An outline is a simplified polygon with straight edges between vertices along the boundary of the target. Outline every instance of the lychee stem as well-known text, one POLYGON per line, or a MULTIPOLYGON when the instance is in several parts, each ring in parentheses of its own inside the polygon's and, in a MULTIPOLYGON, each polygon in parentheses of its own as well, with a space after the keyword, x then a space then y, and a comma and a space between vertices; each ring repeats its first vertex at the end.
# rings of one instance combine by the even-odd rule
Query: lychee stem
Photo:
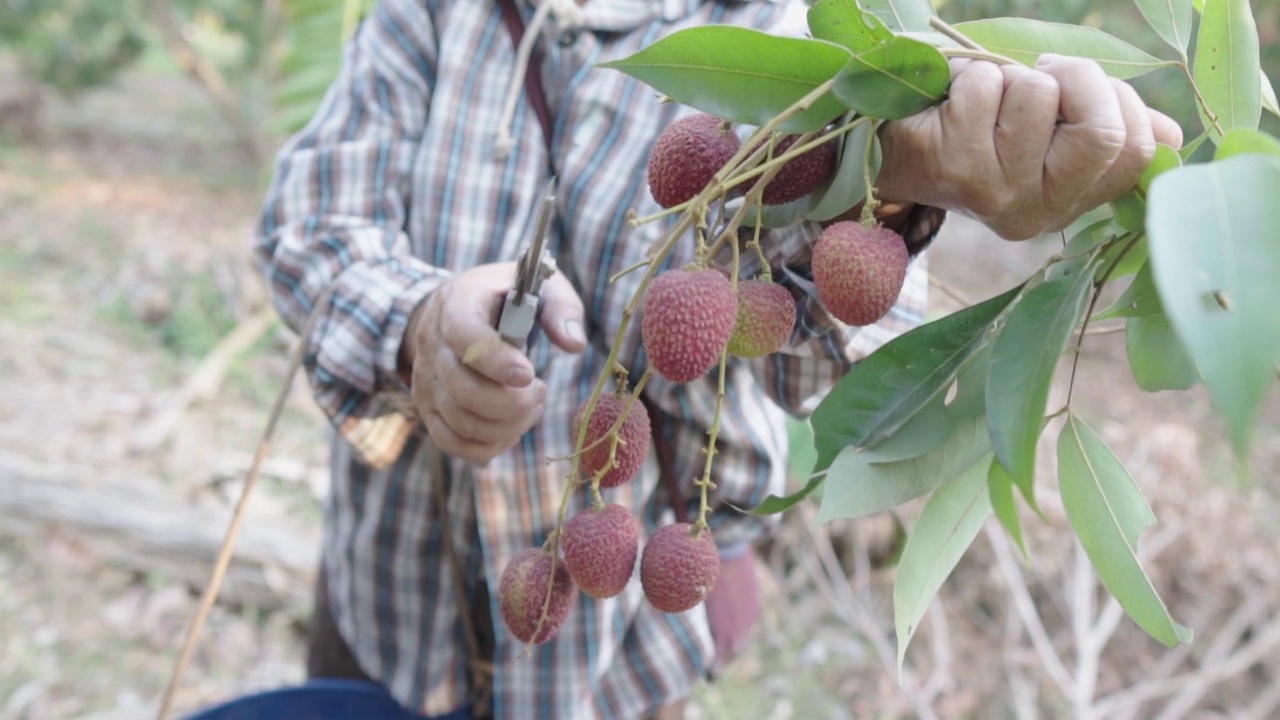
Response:
POLYGON ((709 490, 715 487, 711 479, 711 472, 716 451, 716 441, 719 433, 722 408, 725 395, 725 379, 728 353, 727 349, 721 353, 718 371, 717 393, 712 424, 708 433, 708 441, 705 451, 705 461, 703 474, 700 480, 696 482, 700 489, 700 502, 698 518, 695 523, 695 530, 708 530, 709 526, 706 519, 709 512, 709 490))
POLYGON ((648 266, 653 261, 647 258, 619 271, 609 278, 608 283, 612 284, 621 278, 630 273, 648 266))
POLYGON ((881 121, 873 120, 871 130, 868 134, 867 143, 863 157, 863 176, 865 192, 865 199, 861 213, 860 222, 863 226, 870 227, 877 222, 874 214, 880 203, 876 195, 872 174, 872 162, 874 146, 881 121))
POLYGON ((757 165, 749 170, 734 175, 723 185, 726 192, 755 178, 762 174, 770 167, 777 165, 784 165, 791 160, 851 131, 860 125, 871 122, 875 119, 865 116, 860 116, 845 124, 823 134, 811 133, 805 134, 783 153, 757 165))

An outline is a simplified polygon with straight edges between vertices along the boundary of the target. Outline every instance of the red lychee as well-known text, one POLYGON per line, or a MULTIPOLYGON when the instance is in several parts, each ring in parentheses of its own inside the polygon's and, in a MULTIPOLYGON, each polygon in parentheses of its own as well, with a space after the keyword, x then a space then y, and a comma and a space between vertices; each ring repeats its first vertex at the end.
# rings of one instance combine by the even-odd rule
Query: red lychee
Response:
POLYGON ((704 375, 717 363, 733 332, 737 314, 737 300, 730 282, 723 274, 715 270, 695 270, 675 269, 660 274, 652 282, 645 297, 641 322, 642 338, 646 354, 653 369, 668 380, 679 383, 688 382, 704 375))
POLYGON ((837 318, 848 325, 862 326, 874 323, 886 315, 894 305, 902 290, 910 257, 902 235, 882 226, 868 228, 854 221, 842 221, 830 225, 820 235, 812 251, 812 272, 819 300, 837 318))
POLYGON ((540 549, 530 548, 517 553, 508 563, 501 576, 498 591, 502 618, 509 631, 523 643, 543 643, 555 636, 565 621, 572 607, 575 595, 573 583, 563 561, 556 562, 554 580, 552 581, 552 556, 540 549), (551 596, 545 619, 542 613, 550 584, 551 596))
POLYGON ((728 352, 736 356, 750 358, 762 357, 778 351, 789 339, 795 326, 797 311, 795 301, 787 290, 777 283, 760 280, 751 280, 738 283, 738 309, 734 332, 728 344, 728 352))
MULTIPOLYGON (((589 421, 580 465, 583 479, 588 481, 609 464, 611 441, 606 435, 624 411, 626 416, 618 430, 618 441, 613 456, 614 465, 601 477, 600 486, 604 488, 616 487, 630 480, 642 466, 649 451, 651 432, 650 420, 645 406, 640 400, 603 393, 598 400, 589 421)), ((576 442, 588 403, 584 401, 579 407, 572 424, 572 440, 576 442)))
POLYGON ((719 555, 709 530, 704 529, 695 534, 693 523, 677 523, 660 528, 646 543, 641 558, 640 577, 645 596, 654 607, 664 612, 673 613, 683 612, 702 602, 714 586, 719 572, 719 555))
MULTIPOLYGON (((761 195, 761 202, 766 205, 780 205, 797 200, 813 192, 830 178, 836 167, 837 153, 835 142, 831 141, 815 147, 786 162, 778 173, 766 186, 761 195)), ((778 157, 787 152, 799 136, 792 135, 780 140, 775 146, 772 157, 778 157)))
POLYGON ((599 509, 589 508, 574 516, 566 523, 562 540, 565 563, 571 576, 580 589, 590 596, 601 599, 616 596, 624 590, 634 570, 639 544, 639 526, 635 517, 625 508, 616 504, 609 504, 599 509))
POLYGON ((687 201, 702 191, 715 175, 740 148, 740 140, 727 123, 716 117, 705 113, 697 113, 677 120, 659 135, 651 151, 647 168, 648 182, 652 196, 663 208, 670 208, 687 201))

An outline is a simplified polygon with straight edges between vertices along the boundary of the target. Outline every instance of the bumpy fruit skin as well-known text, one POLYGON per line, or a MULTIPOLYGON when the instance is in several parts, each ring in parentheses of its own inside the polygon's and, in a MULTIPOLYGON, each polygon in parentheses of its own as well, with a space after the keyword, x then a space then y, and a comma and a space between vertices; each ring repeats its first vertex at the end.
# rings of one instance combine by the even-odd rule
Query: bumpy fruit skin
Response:
MULTIPOLYGON (((818 146, 787 162, 765 188, 761 195, 761 202, 766 205, 780 205, 797 200, 813 192, 830 178, 836 167, 837 152, 834 140, 818 146)), ((773 157, 777 157, 786 152, 794 143, 798 136, 790 136, 779 141, 774 148, 773 157)))
POLYGON ((696 537, 691 534, 694 526, 690 523, 677 523, 660 528, 646 543, 641 560, 640 577, 645 596, 654 607, 664 612, 675 613, 686 611, 704 600, 714 586, 718 575, 720 562, 717 549, 709 530, 704 530, 696 537))
POLYGON ((566 523, 562 540, 565 564, 573 580, 582 591, 597 599, 614 597, 625 589, 634 571, 639 545, 639 525, 634 516, 625 508, 616 504, 609 504, 600 509, 587 509, 574 516, 566 523))
POLYGON ((790 293, 779 284, 760 280, 751 280, 738 283, 738 309, 734 331, 728 345, 729 353, 738 357, 751 358, 763 357, 779 350, 789 339, 795 326, 797 311, 796 305, 790 293))
POLYGON ((895 303, 902 290, 910 257, 903 238, 895 232, 882 226, 867 228, 854 221, 842 221, 831 225, 822 232, 812 251, 812 272, 819 299, 836 318, 849 325, 860 326, 872 324, 886 315, 895 303))
POLYGON ((501 615, 508 630, 521 642, 536 644, 546 642, 556 635, 567 618, 576 595, 572 581, 563 561, 556 563, 554 582, 547 616, 539 629, 538 623, 551 579, 552 556, 539 549, 530 548, 522 551, 512 558, 503 571, 499 584, 499 594, 501 615))
POLYGON ((737 300, 730 282, 723 274, 715 270, 691 270, 677 269, 662 273, 654 279, 646 294, 641 322, 642 339, 649 362, 655 371, 668 380, 679 383, 688 382, 704 375, 715 365, 733 333, 737 315, 737 300))
MULTIPOLYGON (((627 416, 618 430, 619 438, 614 456, 615 465, 602 476, 600 486, 604 488, 617 487, 634 477, 643 464, 649 450, 651 435, 650 419, 643 403, 637 399, 632 401, 610 394, 602 394, 593 410, 587 429, 584 446, 585 450, 580 461, 582 476, 589 481, 609 463, 611 442, 605 436, 625 410, 627 416)), ((576 442, 583 418, 589 401, 585 401, 579 407, 572 425, 571 439, 576 442)))
POLYGON ((704 113, 697 113, 677 120, 660 134, 651 150, 647 170, 650 191, 655 200, 664 208, 671 208, 694 197, 710 182, 715 174, 740 148, 740 140, 720 118, 704 113))

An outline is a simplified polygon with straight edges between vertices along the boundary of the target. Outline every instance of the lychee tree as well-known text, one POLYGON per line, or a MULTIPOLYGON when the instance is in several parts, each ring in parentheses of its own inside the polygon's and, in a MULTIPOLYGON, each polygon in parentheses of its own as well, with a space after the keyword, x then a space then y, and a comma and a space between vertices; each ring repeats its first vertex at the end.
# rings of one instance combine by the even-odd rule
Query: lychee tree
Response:
MULTIPOLYGON (((807 11, 809 38, 783 37, 738 27, 712 25, 678 31, 623 59, 604 64, 699 112, 668 127, 656 143, 647 173, 662 212, 632 224, 667 219, 670 228, 635 272, 645 273, 624 314, 604 373, 579 412, 576 435, 558 526, 540 552, 552 573, 566 544, 583 554, 572 528, 601 543, 617 536, 634 551, 635 535, 601 499, 600 489, 628 481, 649 447, 648 419, 638 398, 653 372, 678 383, 718 371, 720 391, 707 441, 700 513, 692 522, 664 527, 644 544, 640 581, 651 604, 674 613, 697 604, 715 582, 717 561, 705 516, 728 356, 754 357, 777 351, 796 315, 771 280, 760 230, 810 221, 827 223, 813 251, 819 301, 845 323, 865 326, 883 317, 901 290, 908 257, 902 237, 877 225, 878 126, 942 102, 950 83, 949 57, 1031 64, 1044 52, 1088 58, 1121 80, 1164 69, 1179 72, 1191 86, 1203 128, 1181 150, 1161 145, 1137 187, 1100 210, 1102 218, 1078 231, 1031 276, 1000 294, 905 333, 858 363, 823 400, 810 418, 817 460, 814 473, 796 494, 768 498, 751 513, 782 513, 822 488, 818 521, 862 517, 928 497, 900 558, 893 598, 900 659, 935 593, 993 513, 1021 548, 1019 501, 1039 513, 1034 487, 1037 443, 1050 418, 1065 417, 1057 442, 1057 484, 1070 525, 1107 588, 1137 625, 1167 646, 1190 641, 1191 631, 1174 621, 1137 558, 1138 537, 1156 520, 1128 470, 1071 405, 1048 408, 1050 382, 1060 361, 1075 363, 1093 321, 1122 321, 1131 370, 1143 391, 1184 390, 1202 381, 1216 403, 1245 476, 1255 422, 1280 360, 1280 203, 1280 140, 1258 129, 1263 110, 1280 115, 1273 90, 1260 68, 1257 29, 1247 0, 1135 0, 1140 12, 1170 50, 1159 58, 1094 28, 1016 18, 994 18, 949 25, 937 18, 928 0, 819 0, 807 11), (616 351, 637 313, 650 367, 632 385, 616 351), (679 243, 697 244, 692 264, 660 273, 664 260, 679 243), (572 492, 590 492, 587 520, 565 522, 572 492), (760 277, 739 277, 743 250, 760 256, 760 277), (1098 300, 1115 284, 1124 286, 1118 300, 1102 309, 1098 300), (1190 161, 1205 142, 1214 149, 1206 161, 1190 161), (728 253, 728 273, 712 259, 728 253), (844 219, 861 204, 860 220, 844 219)), ((627 551, 570 571, 597 596, 604 577, 620 592, 617 565, 634 559, 627 551)), ((542 578, 543 621, 559 623, 560 598, 542 578)), ((519 635, 547 639, 539 627, 519 635)))

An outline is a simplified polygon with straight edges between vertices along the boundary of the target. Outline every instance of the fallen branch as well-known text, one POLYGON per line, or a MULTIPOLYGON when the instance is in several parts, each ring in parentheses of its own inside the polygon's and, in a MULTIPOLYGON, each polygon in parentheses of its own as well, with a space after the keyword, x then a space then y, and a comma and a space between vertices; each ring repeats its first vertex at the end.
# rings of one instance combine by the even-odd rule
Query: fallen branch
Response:
POLYGON ((216 395, 234 361, 262 337, 274 325, 274 313, 269 307, 265 307, 240 323, 211 350, 162 408, 134 431, 130 444, 131 453, 144 453, 156 450, 167 441, 185 416, 188 409, 195 402, 212 398, 216 395))
MULTIPOLYGON (((207 581, 207 565, 216 555, 222 538, 217 529, 225 524, 227 512, 181 502, 168 493, 134 484, 83 481, 0 453, 0 534, 23 536, 41 535, 52 530, 69 532, 86 539, 95 551, 108 563, 142 573, 158 573, 197 590, 207 581)), ((297 609, 309 602, 318 554, 319 533, 283 521, 258 524, 245 532, 235 563, 229 568, 223 598, 230 603, 272 609, 297 609)))

